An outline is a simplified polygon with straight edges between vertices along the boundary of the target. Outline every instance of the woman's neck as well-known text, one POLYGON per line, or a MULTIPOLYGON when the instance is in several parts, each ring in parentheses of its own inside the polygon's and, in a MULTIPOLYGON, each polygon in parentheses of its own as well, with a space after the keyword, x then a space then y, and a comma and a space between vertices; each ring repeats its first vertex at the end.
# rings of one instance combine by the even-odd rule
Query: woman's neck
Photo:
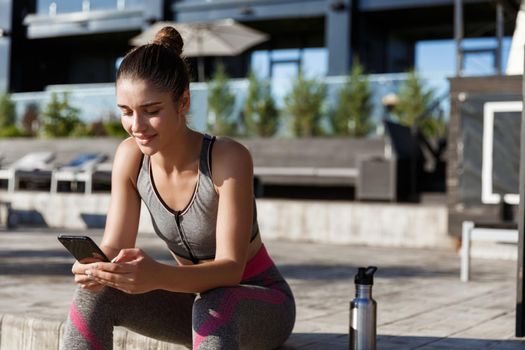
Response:
POLYGON ((169 143, 168 146, 151 156, 151 161, 168 174, 175 172, 178 173, 189 170, 193 168, 196 160, 198 161, 202 142, 202 138, 201 134, 190 129, 188 127, 184 127, 179 134, 172 139, 169 143))

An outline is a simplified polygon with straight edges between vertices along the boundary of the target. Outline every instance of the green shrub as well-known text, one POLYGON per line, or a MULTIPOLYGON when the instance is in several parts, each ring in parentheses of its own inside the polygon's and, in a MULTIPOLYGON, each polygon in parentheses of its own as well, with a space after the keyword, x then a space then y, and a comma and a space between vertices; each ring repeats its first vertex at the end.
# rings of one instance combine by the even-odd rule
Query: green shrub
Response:
POLYGON ((235 96, 231 90, 228 82, 229 78, 225 72, 223 65, 218 65, 212 80, 209 84, 208 97, 208 109, 209 113, 208 120, 208 129, 211 133, 221 135, 233 136, 237 134, 237 126, 238 122, 232 114, 235 101, 235 96))
POLYGON ((0 138, 21 137, 26 137, 30 136, 25 132, 17 127, 17 126, 13 124, 8 126, 0 128, 0 138))
POLYGON ((424 135, 428 137, 443 136, 445 131, 445 123, 435 111, 429 111, 429 108, 434 101, 434 91, 430 88, 426 88, 420 80, 416 72, 412 70, 409 73, 408 78, 401 87, 398 95, 399 99, 398 103, 393 107, 393 114, 399 123, 412 127, 416 123, 424 135))
POLYGON ((247 136, 252 136, 271 137, 278 131, 279 112, 271 93, 271 87, 269 81, 260 81, 252 71, 249 76, 249 83, 247 95, 244 108, 244 120, 246 128, 246 132, 247 136))
POLYGON ((31 136, 26 132, 25 132, 16 125, 16 113, 15 104, 12 100, 10 94, 4 94, 0 96, 0 138, 19 137, 26 137, 31 136))
POLYGON ((81 124, 83 124, 79 117, 79 110, 69 104, 67 93, 64 93, 61 101, 54 91, 51 95, 51 101, 46 106, 42 115, 42 124, 44 137, 62 137, 73 136, 73 134, 79 132, 82 128, 81 124))
POLYGON ((303 137, 319 136, 323 134, 323 130, 321 126, 321 122, 323 118, 323 105, 326 94, 326 86, 321 82, 319 82, 315 79, 306 79, 301 71, 300 71, 294 83, 290 92, 286 95, 284 100, 285 104, 285 109, 291 121, 291 128, 294 136, 303 137))
POLYGON ((106 121, 103 124, 105 130, 108 136, 118 138, 125 138, 129 136, 129 135, 125 130, 122 125, 120 120, 114 119, 106 121))
POLYGON ((94 136, 91 130, 90 126, 84 123, 77 123, 71 131, 67 136, 74 137, 90 137, 94 136))
POLYGON ((337 104, 335 110, 331 115, 330 122, 331 120, 332 130, 335 135, 344 136, 363 137, 368 135, 373 129, 373 125, 371 119, 371 114, 373 107, 371 100, 372 94, 369 84, 368 78, 363 73, 363 66, 355 58, 351 73, 342 89, 339 91, 337 104))
POLYGON ((12 100, 10 94, 4 94, 0 96, 0 129, 2 129, 16 125, 16 117, 15 104, 12 100))

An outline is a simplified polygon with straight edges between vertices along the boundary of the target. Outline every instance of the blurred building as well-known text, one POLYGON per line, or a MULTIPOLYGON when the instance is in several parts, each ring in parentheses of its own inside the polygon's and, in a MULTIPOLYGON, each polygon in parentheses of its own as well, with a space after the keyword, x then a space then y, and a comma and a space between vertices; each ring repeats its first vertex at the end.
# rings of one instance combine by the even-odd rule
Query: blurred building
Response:
MULTIPOLYGON (((421 41, 453 38, 453 0, 182 0, 55 0, 0 0, 0 91, 18 92, 39 91, 49 85, 64 84, 104 83, 113 82, 118 62, 129 48, 129 40, 156 21, 169 20, 184 22, 232 18, 269 34, 270 40, 236 57, 222 59, 232 77, 244 77, 255 64, 261 64, 258 70, 268 77, 296 71, 303 66, 320 75, 343 75, 348 72, 353 57, 358 57, 369 73, 388 73, 403 72, 415 66, 416 46, 421 41)), ((465 36, 474 37, 491 37, 495 35, 495 1, 483 0, 469 0, 464 3, 465 36)), ((499 1, 513 6, 506 6, 504 35, 512 35, 516 13, 514 0, 499 1)), ((206 75, 210 75, 213 70, 215 58, 206 58, 206 75)))

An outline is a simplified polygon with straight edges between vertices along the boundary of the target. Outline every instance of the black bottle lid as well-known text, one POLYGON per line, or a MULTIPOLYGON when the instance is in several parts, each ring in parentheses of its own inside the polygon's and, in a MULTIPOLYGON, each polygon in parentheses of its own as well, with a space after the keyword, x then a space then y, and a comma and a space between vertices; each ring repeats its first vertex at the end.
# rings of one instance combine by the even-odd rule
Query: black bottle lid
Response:
POLYGON ((367 267, 360 267, 358 268, 358 272, 355 276, 355 284, 366 285, 373 285, 373 276, 376 271, 377 271, 377 267, 373 266, 369 266, 367 267))

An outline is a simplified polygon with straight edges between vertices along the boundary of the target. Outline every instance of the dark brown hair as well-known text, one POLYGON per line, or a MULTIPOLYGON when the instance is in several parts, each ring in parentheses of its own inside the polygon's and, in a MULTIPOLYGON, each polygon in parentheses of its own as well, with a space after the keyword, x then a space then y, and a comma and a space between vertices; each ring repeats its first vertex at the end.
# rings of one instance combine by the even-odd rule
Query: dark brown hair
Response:
POLYGON ((153 42, 133 49, 127 53, 119 67, 117 72, 116 81, 123 78, 130 79, 139 79, 150 82, 160 90, 170 92, 174 101, 177 102, 185 91, 189 89, 189 72, 185 61, 181 56, 183 49, 183 41, 181 36, 175 28, 167 26, 158 31, 153 42))

